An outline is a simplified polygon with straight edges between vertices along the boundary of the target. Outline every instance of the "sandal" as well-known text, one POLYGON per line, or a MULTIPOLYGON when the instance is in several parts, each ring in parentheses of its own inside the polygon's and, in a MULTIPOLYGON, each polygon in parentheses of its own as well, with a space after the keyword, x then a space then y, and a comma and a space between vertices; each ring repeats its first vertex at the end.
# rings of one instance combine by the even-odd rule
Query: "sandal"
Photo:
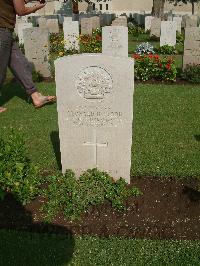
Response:
POLYGON ((54 96, 44 96, 40 94, 40 101, 42 101, 38 104, 33 106, 37 109, 40 108, 47 104, 51 104, 56 102, 56 97, 54 96))
POLYGON ((1 107, 0 108, 0 113, 6 112, 7 110, 7 108, 1 107))

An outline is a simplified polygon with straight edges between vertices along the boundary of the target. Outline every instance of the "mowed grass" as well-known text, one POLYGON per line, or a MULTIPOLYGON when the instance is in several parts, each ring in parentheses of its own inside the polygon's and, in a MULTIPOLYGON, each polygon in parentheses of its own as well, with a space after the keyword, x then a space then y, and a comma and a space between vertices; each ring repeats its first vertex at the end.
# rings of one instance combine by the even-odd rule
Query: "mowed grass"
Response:
POLYGON ((200 259, 200 241, 164 241, 138 240, 112 237, 110 238, 84 237, 75 237, 67 235, 32 234, 23 232, 8 231, 0 230, 0 266, 65 266, 69 265, 84 266, 96 265, 100 266, 104 265, 129 266, 134 265, 139 266, 148 265, 159 266, 164 265, 179 266, 198 266, 200 259))
MULTIPOLYGON (((133 142, 132 153, 132 176, 195 177, 200 177, 200 87, 189 85, 169 85, 141 84, 135 86, 134 103, 133 142)), ((0 128, 0 136, 8 137, 12 128, 21 132, 24 136, 28 151, 31 161, 39 165, 41 169, 54 172, 58 170, 60 166, 59 142, 57 118, 56 104, 37 110, 30 104, 26 103, 26 96, 16 83, 7 83, 3 89, 3 95, 1 103, 5 102, 5 106, 8 107, 8 111, 0 116, 1 125, 0 128)), ((41 91, 46 94, 55 94, 55 83, 40 83, 38 86, 41 91)))

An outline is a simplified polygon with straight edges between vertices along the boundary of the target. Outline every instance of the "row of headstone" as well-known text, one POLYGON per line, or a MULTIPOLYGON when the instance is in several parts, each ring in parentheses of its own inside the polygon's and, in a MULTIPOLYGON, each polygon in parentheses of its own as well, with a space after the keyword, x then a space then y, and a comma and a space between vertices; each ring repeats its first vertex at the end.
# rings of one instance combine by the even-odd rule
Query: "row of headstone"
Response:
POLYGON ((68 169, 72 169, 78 176, 87 169, 98 168, 109 173, 116 180, 121 177, 125 178, 128 183, 130 183, 131 152, 132 140, 133 104, 134 80, 134 60, 128 57, 128 31, 126 27, 118 27, 115 26, 103 28, 103 54, 88 54, 68 56, 56 60, 55 66, 57 104, 60 142, 62 169, 63 173, 68 169))

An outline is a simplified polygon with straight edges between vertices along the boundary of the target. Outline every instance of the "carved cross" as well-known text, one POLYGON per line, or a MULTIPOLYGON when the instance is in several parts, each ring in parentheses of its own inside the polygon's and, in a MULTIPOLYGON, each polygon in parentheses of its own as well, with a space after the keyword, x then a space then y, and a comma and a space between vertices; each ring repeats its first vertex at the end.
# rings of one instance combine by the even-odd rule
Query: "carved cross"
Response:
POLYGON ((95 166, 98 167, 98 148, 104 148, 108 147, 108 142, 102 143, 98 143, 97 138, 96 130, 94 130, 93 135, 94 135, 93 139, 95 139, 91 142, 84 142, 83 145, 86 146, 93 146, 94 148, 94 154, 95 162, 95 166))

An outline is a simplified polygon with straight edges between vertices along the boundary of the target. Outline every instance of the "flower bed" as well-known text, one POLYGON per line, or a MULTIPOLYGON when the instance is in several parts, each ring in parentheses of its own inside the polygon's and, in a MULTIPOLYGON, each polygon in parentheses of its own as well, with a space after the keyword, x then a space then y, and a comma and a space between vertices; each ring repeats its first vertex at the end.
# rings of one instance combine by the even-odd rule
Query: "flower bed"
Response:
POLYGON ((167 81, 176 81, 177 70, 176 68, 174 59, 170 57, 165 57, 163 58, 156 54, 154 55, 155 54, 143 55, 135 54, 132 56, 135 60, 135 79, 143 81, 152 80, 152 79, 156 80, 167 81))

